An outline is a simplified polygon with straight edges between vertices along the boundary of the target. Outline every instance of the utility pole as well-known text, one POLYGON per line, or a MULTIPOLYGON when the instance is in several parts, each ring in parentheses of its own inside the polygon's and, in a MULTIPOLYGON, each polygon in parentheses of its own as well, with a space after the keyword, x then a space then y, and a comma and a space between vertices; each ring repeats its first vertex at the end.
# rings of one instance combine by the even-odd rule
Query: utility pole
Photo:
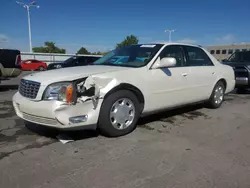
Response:
POLYGON ((167 29, 164 31, 169 33, 169 42, 171 42, 171 36, 172 32, 175 32, 177 30, 175 29, 171 29, 173 30, 167 29))
POLYGON ((30 52, 32 52, 32 43, 31 30, 30 15, 30 7, 34 7, 38 8, 41 7, 37 5, 36 2, 37 1, 32 1, 31 3, 27 4, 26 4, 22 2, 16 1, 17 4, 21 5, 27 10, 28 22, 28 28, 29 40, 29 44, 30 52))

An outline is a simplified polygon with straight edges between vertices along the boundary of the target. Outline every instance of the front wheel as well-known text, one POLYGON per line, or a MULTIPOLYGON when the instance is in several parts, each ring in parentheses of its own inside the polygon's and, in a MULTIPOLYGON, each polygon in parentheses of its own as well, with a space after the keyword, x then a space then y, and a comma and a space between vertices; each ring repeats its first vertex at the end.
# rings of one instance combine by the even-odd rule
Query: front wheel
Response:
POLYGON ((209 100, 208 102, 208 106, 211 108, 215 109, 220 107, 222 104, 224 100, 225 90, 225 86, 223 82, 221 81, 220 81, 215 84, 217 85, 215 85, 209 100))
POLYGON ((105 136, 112 137, 116 137, 125 135, 131 132, 136 128, 136 124, 139 118, 140 114, 140 104, 137 98, 131 91, 125 90, 121 90, 111 94, 104 100, 101 108, 99 117, 98 128, 103 135, 105 136))

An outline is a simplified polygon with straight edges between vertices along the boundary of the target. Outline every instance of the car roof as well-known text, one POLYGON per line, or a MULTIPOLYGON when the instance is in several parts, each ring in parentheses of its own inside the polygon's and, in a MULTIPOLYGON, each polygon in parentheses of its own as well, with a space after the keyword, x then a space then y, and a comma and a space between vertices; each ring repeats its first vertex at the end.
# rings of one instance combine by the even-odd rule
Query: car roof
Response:
POLYGON ((33 59, 26 59, 24 60, 22 61, 39 61, 41 60, 33 59))
POLYGON ((200 45, 193 44, 187 43, 173 42, 156 42, 152 43, 141 43, 136 45, 158 45, 156 44, 167 45, 165 46, 170 45, 178 45, 191 46, 195 47, 204 48, 200 45))
POLYGON ((158 44, 169 45, 179 45, 192 46, 197 47, 201 47, 203 46, 199 45, 187 43, 173 42, 162 42, 158 44))

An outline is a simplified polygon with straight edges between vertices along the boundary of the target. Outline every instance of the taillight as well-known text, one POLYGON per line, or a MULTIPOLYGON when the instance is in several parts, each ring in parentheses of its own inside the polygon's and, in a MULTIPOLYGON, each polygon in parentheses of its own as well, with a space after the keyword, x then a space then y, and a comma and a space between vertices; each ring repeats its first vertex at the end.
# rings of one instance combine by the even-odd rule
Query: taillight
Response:
POLYGON ((21 63, 21 57, 22 56, 18 55, 17 54, 16 65, 20 65, 21 63))

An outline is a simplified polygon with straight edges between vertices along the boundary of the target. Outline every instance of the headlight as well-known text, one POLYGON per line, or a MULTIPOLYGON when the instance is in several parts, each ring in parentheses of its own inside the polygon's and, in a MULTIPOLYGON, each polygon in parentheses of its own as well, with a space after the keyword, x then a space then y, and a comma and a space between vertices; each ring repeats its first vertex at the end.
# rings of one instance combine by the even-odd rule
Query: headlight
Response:
POLYGON ((45 91, 43 98, 45 100, 54 100, 61 101, 69 103, 72 102, 73 96, 73 84, 70 82, 62 82, 60 83, 55 83, 48 86, 45 91))

